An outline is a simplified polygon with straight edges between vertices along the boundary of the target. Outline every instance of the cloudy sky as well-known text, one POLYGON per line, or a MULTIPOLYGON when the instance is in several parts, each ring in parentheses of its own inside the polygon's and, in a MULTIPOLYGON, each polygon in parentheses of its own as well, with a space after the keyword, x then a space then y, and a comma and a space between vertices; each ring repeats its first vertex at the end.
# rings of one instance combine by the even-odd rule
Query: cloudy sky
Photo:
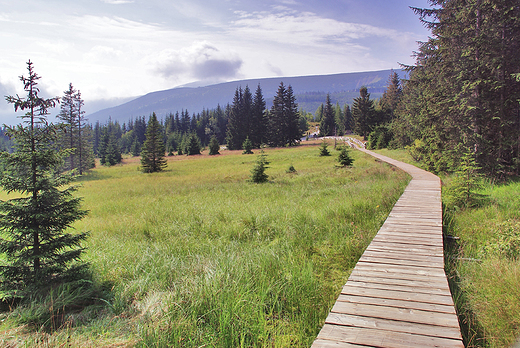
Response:
MULTIPOLYGON (((49 96, 61 96, 71 82, 82 94, 88 113, 121 98, 135 96, 200 81, 207 84, 249 78, 327 74, 399 68, 398 62, 412 64, 411 54, 417 47, 417 41, 426 41, 428 33, 408 6, 428 7, 428 0, 69 0, 0 0, 0 95, 23 93, 18 76, 26 74, 26 62, 30 59, 39 75, 42 92, 49 96)), ((13 115, 12 106, 0 101, 0 123, 4 123, 6 115, 13 115)))

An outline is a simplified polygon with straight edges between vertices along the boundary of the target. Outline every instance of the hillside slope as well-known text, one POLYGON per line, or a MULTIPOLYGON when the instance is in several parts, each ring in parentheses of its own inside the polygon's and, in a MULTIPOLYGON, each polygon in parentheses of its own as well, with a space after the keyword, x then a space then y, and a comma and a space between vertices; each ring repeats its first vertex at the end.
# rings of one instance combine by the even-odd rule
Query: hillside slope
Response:
MULTIPOLYGON (((114 120, 124 121, 140 116, 147 116, 154 112, 162 119, 167 113, 185 110, 196 113, 206 109, 213 109, 219 105, 224 106, 232 101, 236 88, 240 86, 244 88, 247 84, 254 94, 259 83, 269 108, 281 82, 292 86, 299 107, 309 112, 314 112, 320 104, 324 102, 327 93, 331 93, 333 103, 339 102, 341 106, 346 103, 351 104, 353 98, 357 96, 359 88, 364 85, 368 87, 373 99, 380 97, 386 85, 391 70, 382 70, 382 71, 294 77, 286 77, 243 80, 223 83, 202 87, 180 87, 167 90, 152 92, 118 106, 101 110, 89 115, 90 122, 99 121, 103 122, 110 117, 114 120)), ((404 76, 402 70, 395 70, 399 75, 404 76)))

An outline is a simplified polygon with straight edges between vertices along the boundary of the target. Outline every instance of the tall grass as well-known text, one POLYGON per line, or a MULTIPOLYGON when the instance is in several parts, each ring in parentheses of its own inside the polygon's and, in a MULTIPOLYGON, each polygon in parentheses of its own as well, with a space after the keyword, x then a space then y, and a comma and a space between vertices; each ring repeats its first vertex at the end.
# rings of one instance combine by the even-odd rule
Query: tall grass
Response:
MULTIPOLYGON (((65 328, 46 338, 49 346, 60 346, 64 337, 85 346, 124 343, 141 347, 197 347, 202 346, 227 347, 308 347, 312 343, 349 273, 402 192, 408 180, 406 175, 361 153, 353 152, 354 168, 336 169, 334 157, 318 157, 318 146, 303 146, 289 149, 267 149, 269 184, 254 184, 246 182, 257 156, 230 152, 222 156, 170 157, 167 170, 161 173, 145 174, 138 172, 138 160, 127 159, 122 166, 98 168, 82 178, 79 194, 84 197, 83 207, 90 211, 89 215, 75 225, 75 229, 91 231, 86 258, 91 264, 97 281, 109 286, 111 295, 104 300, 109 304, 80 326, 65 328), (291 165, 296 169, 296 173, 285 171, 291 165)), ((28 333, 24 342, 30 346, 38 338, 28 333)), ((16 329, 4 322, 3 328, 16 329)))
POLYGON ((465 342, 468 347, 511 347, 520 337, 520 183, 516 182, 494 185, 488 181, 480 193, 489 197, 480 207, 452 212, 448 232, 460 238, 459 242, 450 248, 448 270, 452 274, 457 307, 462 323, 465 342))

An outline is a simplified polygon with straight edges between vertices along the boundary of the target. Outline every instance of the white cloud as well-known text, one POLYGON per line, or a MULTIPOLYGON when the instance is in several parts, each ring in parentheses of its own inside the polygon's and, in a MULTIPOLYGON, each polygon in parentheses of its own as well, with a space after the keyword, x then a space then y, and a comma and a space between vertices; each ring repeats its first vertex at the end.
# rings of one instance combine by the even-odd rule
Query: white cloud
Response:
POLYGON ((122 4, 132 3, 135 1, 125 0, 101 0, 104 2, 109 4, 113 4, 117 5, 122 4))
POLYGON ((182 78, 194 78, 200 80, 226 79, 236 77, 243 63, 241 58, 235 52, 219 49, 205 40, 193 43, 190 47, 185 47, 179 50, 166 49, 155 56, 150 58, 151 63, 155 72, 167 79, 178 80, 182 78))
POLYGON ((299 12, 288 9, 284 7, 276 7, 274 12, 269 12, 263 11, 250 14, 244 13, 240 13, 240 18, 233 23, 235 28, 244 36, 253 39, 303 46, 326 46, 331 43, 349 45, 361 48, 365 45, 353 42, 371 36, 386 37, 384 38, 392 39, 398 35, 396 31, 363 24, 341 22, 333 19, 320 17, 313 13, 309 12, 299 12))

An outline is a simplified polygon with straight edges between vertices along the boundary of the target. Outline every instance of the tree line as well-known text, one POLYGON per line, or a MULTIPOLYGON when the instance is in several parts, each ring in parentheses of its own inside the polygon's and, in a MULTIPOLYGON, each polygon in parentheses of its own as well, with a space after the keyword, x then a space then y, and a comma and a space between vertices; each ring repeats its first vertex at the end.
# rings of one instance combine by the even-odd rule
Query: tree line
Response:
MULTIPOLYGON (((239 150, 244 148, 244 144, 248 139, 254 148, 258 148, 262 145, 273 146, 291 146, 298 143, 308 128, 308 123, 298 110, 296 100, 291 86, 285 86, 282 81, 274 98, 272 107, 268 110, 260 84, 256 89, 254 96, 249 87, 237 87, 232 103, 223 108, 219 105, 214 109, 207 110, 191 115, 188 110, 168 114, 164 119, 159 121, 157 132, 162 135, 165 151, 169 155, 196 154, 200 153, 201 149, 208 146, 212 140, 220 145, 226 145, 229 150, 239 150)), ((122 124, 117 121, 110 120, 104 124, 97 122, 90 128, 92 151, 100 160, 101 164, 112 165, 120 162, 123 154, 140 155, 146 139, 147 121, 146 116, 140 116, 122 124)))
POLYGON ((520 82, 517 77, 520 70, 520 6, 517 0, 492 1, 488 0, 453 0, 447 1, 431 0, 432 9, 413 8, 422 21, 432 32, 428 41, 422 43, 415 54, 416 60, 414 65, 406 67, 409 77, 405 83, 400 101, 396 109, 396 117, 391 127, 396 146, 408 146, 415 158, 423 162, 428 169, 435 172, 456 171, 461 164, 461 154, 469 154, 483 173, 494 178, 503 178, 520 174, 520 82))

